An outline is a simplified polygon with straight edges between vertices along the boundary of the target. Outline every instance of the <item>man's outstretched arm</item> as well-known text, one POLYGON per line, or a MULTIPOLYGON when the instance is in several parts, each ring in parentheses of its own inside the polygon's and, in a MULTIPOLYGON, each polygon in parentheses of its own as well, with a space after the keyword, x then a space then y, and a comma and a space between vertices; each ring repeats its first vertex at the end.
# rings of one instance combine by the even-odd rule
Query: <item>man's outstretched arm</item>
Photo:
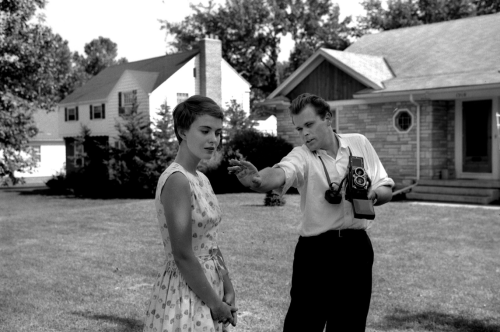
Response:
POLYGON ((279 188, 285 184, 285 173, 283 169, 279 168, 272 168, 268 167, 258 171, 254 165, 246 161, 239 161, 233 159, 229 161, 231 166, 227 168, 229 172, 236 175, 241 183, 246 187, 258 192, 264 193, 279 188))

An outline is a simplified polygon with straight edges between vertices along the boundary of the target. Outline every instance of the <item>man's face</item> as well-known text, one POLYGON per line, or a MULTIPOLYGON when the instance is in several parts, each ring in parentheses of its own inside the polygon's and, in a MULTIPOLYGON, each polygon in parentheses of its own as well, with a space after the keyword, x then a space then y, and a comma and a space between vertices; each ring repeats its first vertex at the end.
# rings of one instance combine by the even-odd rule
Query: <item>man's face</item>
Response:
POLYGON ((312 151, 316 151, 318 149, 327 149, 327 141, 332 129, 328 124, 332 115, 327 114, 323 120, 316 112, 314 106, 308 105, 298 114, 292 116, 292 121, 306 146, 312 151))

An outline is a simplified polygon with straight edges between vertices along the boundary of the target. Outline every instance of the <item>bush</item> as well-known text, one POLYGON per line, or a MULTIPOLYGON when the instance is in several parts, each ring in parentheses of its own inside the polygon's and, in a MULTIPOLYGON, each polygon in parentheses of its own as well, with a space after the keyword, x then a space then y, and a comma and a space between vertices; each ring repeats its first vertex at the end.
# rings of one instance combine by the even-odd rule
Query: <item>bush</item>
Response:
POLYGON ((69 192, 67 185, 66 176, 64 172, 60 172, 56 174, 52 176, 53 177, 46 182, 45 181, 46 186, 54 193, 59 194, 65 194, 69 192))
POLYGON ((200 170, 204 172, 209 179, 216 194, 243 192, 251 192, 251 190, 243 186, 239 181, 235 175, 228 174, 229 159, 240 159, 247 160, 256 166, 260 170, 266 167, 271 167, 282 159, 287 154, 292 150, 293 145, 281 138, 261 133, 253 129, 245 129, 238 132, 233 136, 232 140, 223 147, 217 158, 209 163, 201 163, 202 166, 200 170))
POLYGON ((282 206, 286 204, 286 200, 285 197, 280 197, 280 195, 272 191, 268 191, 270 192, 267 192, 264 200, 264 205, 267 206, 282 206))

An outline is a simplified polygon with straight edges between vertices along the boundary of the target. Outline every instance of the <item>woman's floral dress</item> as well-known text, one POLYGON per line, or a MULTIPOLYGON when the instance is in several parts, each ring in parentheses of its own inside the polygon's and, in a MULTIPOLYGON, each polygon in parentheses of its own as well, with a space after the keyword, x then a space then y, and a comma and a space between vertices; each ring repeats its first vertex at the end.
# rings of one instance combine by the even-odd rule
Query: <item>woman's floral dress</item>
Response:
MULTIPOLYGON (((224 263, 218 251, 217 240, 218 225, 221 220, 221 210, 209 181, 204 174, 198 171, 196 176, 188 172, 180 165, 176 163, 172 163, 159 178, 155 198, 155 205, 166 257, 166 261, 155 282, 150 300, 146 302, 147 308, 144 331, 165 332, 191 332, 200 331, 207 332, 222 331, 222 324, 212 320, 210 309, 189 287, 175 264, 165 215, 161 199, 161 192, 168 177, 175 172, 182 172, 188 180, 191 188, 192 226, 192 250, 199 260, 207 279, 221 299, 223 298, 223 282, 222 276, 225 271, 224 263)), ((177 193, 168 193, 173 195, 177 193)))

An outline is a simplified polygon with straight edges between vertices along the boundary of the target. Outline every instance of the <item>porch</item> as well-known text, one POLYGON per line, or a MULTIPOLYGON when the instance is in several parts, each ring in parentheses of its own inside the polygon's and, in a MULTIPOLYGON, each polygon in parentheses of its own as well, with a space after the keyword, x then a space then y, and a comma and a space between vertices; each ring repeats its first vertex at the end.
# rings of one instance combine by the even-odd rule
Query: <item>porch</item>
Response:
POLYGON ((439 180, 420 180, 416 186, 412 188, 410 192, 406 194, 406 198, 410 200, 416 200, 435 201, 486 205, 500 199, 500 180, 470 180, 466 179, 454 180, 439 180))

